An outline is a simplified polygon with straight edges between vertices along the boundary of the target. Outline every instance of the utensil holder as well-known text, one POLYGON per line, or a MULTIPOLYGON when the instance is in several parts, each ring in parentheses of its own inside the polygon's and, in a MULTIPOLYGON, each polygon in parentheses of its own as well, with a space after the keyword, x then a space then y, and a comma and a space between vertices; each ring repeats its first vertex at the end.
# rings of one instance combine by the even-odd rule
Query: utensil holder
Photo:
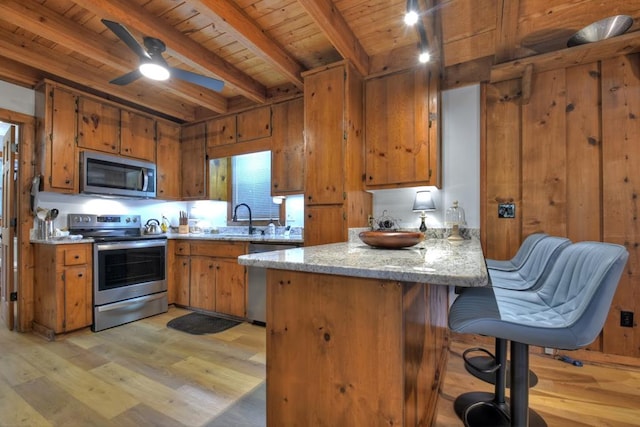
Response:
POLYGON ((53 238, 54 236, 54 221, 52 220, 45 220, 44 223, 44 238, 45 240, 49 240, 53 238))
POLYGON ((178 233, 181 234, 188 234, 189 232, 189 226, 186 224, 180 224, 178 228, 178 233))

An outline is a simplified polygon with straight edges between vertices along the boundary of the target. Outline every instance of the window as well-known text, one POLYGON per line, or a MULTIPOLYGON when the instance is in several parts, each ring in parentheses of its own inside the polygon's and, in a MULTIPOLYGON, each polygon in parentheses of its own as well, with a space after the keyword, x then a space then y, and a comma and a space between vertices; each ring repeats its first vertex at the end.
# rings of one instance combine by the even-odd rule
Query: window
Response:
MULTIPOLYGON (((237 205, 241 203, 245 203, 250 206, 253 220, 258 221, 278 220, 280 212, 280 205, 274 204, 271 195, 271 152, 269 151, 233 156, 232 161, 232 209, 237 205)), ((237 221, 248 221, 249 217, 248 209, 240 208, 237 211, 237 221)))

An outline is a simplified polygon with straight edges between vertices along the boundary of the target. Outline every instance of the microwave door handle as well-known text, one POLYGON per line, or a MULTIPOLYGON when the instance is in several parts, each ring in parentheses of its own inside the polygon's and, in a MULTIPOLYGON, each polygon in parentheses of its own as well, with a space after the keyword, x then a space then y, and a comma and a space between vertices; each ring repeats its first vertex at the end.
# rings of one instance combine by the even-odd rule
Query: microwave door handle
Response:
POLYGON ((142 168, 141 171, 143 182, 142 191, 147 191, 149 180, 147 168, 142 168))

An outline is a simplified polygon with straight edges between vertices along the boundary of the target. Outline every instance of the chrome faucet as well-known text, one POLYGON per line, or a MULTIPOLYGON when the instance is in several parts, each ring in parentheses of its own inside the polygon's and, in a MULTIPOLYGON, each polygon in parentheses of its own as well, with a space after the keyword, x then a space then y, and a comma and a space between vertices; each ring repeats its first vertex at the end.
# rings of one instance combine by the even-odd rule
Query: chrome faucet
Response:
POLYGON ((236 222, 237 220, 237 209, 241 206, 245 206, 247 209, 249 213, 249 230, 248 235, 252 235, 255 229, 252 225, 252 215, 251 208, 245 203, 241 203, 237 205, 236 205, 234 209, 234 213, 232 219, 232 221, 236 222))

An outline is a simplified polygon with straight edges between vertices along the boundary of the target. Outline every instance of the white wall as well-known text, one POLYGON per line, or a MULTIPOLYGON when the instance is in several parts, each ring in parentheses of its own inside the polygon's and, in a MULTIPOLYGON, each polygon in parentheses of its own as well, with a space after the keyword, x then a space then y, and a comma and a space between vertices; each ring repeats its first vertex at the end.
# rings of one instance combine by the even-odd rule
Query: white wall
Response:
POLYGON ((0 80, 0 108, 2 108, 27 115, 33 116, 35 111, 35 92, 32 90, 6 82, 0 80))
POLYGON ((413 213, 412 208, 416 190, 431 190, 437 211, 427 213, 427 227, 443 227, 445 211, 456 199, 464 210, 468 228, 480 228, 480 201, 479 197, 480 167, 480 91, 479 84, 442 92, 442 176, 443 186, 440 191, 434 187, 425 187, 405 188, 373 191, 373 214, 377 219, 386 209, 386 214, 397 220, 398 224, 401 228, 417 228, 420 224, 420 213, 413 213))

